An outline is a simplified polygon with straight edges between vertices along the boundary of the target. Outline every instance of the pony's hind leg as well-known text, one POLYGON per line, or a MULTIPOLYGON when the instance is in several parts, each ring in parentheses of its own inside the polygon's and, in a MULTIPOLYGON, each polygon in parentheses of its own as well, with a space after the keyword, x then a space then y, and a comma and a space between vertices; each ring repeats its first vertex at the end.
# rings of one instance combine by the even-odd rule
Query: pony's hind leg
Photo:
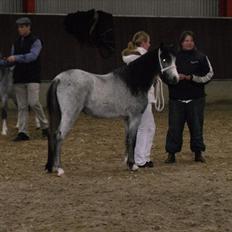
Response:
POLYGON ((57 134, 55 141, 55 147, 54 151, 55 153, 54 168, 57 173, 57 176, 60 176, 64 174, 64 170, 62 169, 61 162, 61 147, 63 139, 62 140, 59 134, 57 134))
POLYGON ((48 160, 46 165, 45 168, 48 172, 49 173, 53 172, 54 169, 56 171, 58 176, 60 176, 65 173, 61 166, 61 147, 63 139, 61 138, 61 134, 59 130, 59 128, 53 128, 54 125, 51 122, 51 127, 49 128, 48 141, 48 160))
POLYGON ((54 168, 57 172, 57 175, 60 176, 64 174, 64 170, 62 169, 61 160, 61 146, 63 141, 69 132, 76 120, 78 116, 81 111, 81 109, 77 109, 77 106, 76 109, 70 108, 70 109, 64 112, 62 110, 62 116, 60 125, 58 131, 56 135, 55 142, 55 150, 54 148, 55 155, 54 164, 54 168))
POLYGON ((48 160, 45 168, 50 174, 53 170, 54 169, 56 171, 58 176, 60 176, 65 173, 64 172, 61 166, 61 160, 60 156, 62 140, 60 137, 60 136, 57 131, 53 132, 54 131, 50 129, 48 137, 48 160))

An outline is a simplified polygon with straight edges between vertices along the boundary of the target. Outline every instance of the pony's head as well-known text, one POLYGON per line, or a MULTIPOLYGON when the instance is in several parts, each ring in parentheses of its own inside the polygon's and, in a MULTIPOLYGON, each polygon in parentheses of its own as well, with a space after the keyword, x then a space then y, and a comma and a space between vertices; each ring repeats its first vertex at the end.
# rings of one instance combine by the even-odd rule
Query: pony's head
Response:
POLYGON ((162 79, 168 84, 177 84, 179 81, 179 76, 175 65, 176 57, 175 58, 176 53, 174 47, 175 46, 165 46, 162 44, 161 44, 158 50, 158 60, 159 58, 160 71, 162 79))

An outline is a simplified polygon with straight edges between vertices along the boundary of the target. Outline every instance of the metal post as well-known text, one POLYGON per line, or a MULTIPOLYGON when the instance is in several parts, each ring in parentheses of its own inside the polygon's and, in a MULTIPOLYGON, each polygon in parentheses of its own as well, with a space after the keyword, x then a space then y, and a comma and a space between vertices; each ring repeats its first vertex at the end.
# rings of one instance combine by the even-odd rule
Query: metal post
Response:
POLYGON ((23 0, 23 11, 26 13, 35 13, 35 0, 23 0))

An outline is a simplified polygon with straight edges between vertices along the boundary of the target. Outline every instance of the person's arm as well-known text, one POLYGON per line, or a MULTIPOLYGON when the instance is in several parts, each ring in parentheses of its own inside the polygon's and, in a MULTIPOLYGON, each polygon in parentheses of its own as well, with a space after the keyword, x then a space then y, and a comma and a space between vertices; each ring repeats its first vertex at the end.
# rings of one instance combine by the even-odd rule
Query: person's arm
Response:
POLYGON ((140 55, 131 54, 131 55, 126 56, 122 56, 122 58, 123 62, 127 64, 127 65, 140 57, 140 55))
MULTIPOLYGON (((38 57, 41 51, 42 47, 41 41, 38 38, 32 45, 32 46, 29 53, 24 54, 12 55, 6 59, 10 62, 25 63, 29 63, 35 61, 38 57)), ((12 47, 12 51, 10 52, 14 53, 14 47, 12 47)))
POLYGON ((207 74, 203 76, 193 75, 192 76, 192 81, 200 84, 205 84, 209 82, 212 78, 214 74, 211 64, 207 56, 206 56, 204 60, 203 59, 203 64, 202 64, 204 69, 207 69, 206 73, 207 74))

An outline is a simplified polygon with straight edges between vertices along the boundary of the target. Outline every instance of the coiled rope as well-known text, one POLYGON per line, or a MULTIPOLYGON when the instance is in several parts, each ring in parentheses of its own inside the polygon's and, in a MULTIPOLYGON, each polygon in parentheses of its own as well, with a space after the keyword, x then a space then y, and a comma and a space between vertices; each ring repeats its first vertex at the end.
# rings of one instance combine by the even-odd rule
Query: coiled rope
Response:
POLYGON ((165 106, 164 98, 163 89, 163 85, 162 81, 160 77, 157 77, 156 85, 155 86, 154 91, 155 103, 155 107, 156 111, 161 112, 162 112, 165 106))

